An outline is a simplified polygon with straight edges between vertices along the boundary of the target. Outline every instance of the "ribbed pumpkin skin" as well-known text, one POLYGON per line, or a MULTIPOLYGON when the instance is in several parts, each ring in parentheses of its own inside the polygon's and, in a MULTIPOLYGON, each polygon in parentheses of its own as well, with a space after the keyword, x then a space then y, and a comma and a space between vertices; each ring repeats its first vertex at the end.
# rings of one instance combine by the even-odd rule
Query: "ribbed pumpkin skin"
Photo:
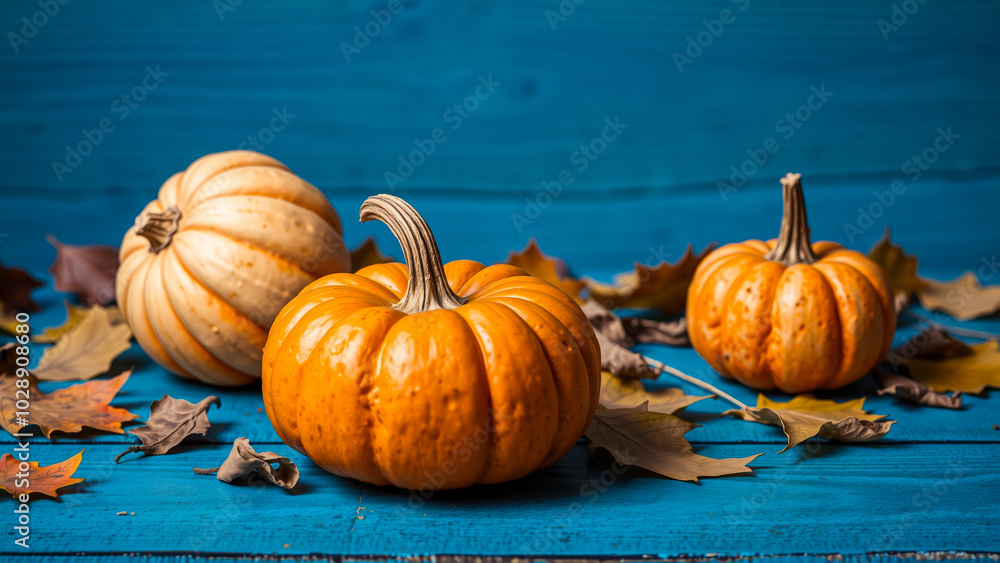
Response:
POLYGON ((269 327, 281 308, 307 284, 326 274, 348 270, 350 258, 342 240, 341 220, 324 195, 273 158, 251 151, 231 151, 201 157, 186 170, 169 178, 143 213, 160 213, 175 206, 182 214, 168 247, 152 253, 150 241, 130 229, 122 241, 116 290, 117 301, 139 344, 157 363, 176 374, 220 386, 241 385, 260 377, 262 351, 269 327))
POLYGON ((817 242, 810 247, 819 259, 813 263, 788 266, 763 258, 777 243, 777 239, 766 242, 755 240, 727 245, 708 255, 699 266, 689 288, 687 304, 687 323, 692 346, 719 373, 759 390, 778 389, 790 393, 839 388, 855 381, 874 368, 890 349, 896 318, 889 282, 881 268, 865 256, 828 241, 817 242))
POLYGON ((467 302, 456 309, 435 309, 407 315, 391 308, 407 290, 407 268, 399 263, 369 266, 353 274, 334 274, 313 282, 284 308, 273 325, 264 351, 263 392, 267 413, 281 439, 331 473, 370 483, 414 489, 447 489, 512 480, 551 464, 572 448, 591 422, 597 406, 600 380, 600 351, 592 328, 575 302, 560 290, 509 265, 486 266, 472 261, 454 261, 443 266, 449 287, 467 302))

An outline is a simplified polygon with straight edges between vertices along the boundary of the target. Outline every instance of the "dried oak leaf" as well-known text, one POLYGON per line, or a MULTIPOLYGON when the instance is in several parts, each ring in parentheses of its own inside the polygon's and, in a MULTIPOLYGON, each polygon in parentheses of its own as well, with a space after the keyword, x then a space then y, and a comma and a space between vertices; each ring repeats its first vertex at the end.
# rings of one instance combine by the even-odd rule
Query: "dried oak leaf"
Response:
POLYGON ((582 301, 580 295, 585 286, 584 282, 568 276, 568 268, 564 260, 544 255, 533 237, 521 252, 511 252, 506 262, 523 270, 528 274, 545 280, 559 288, 578 301, 582 301))
POLYGON ((787 445, 777 453, 782 453, 807 439, 818 435, 823 438, 844 442, 863 442, 875 440, 884 436, 895 421, 883 421, 884 415, 872 415, 863 410, 864 398, 838 403, 833 401, 817 399, 811 394, 806 393, 796 396, 786 403, 781 403, 771 400, 762 394, 758 395, 757 406, 725 411, 722 415, 732 415, 750 421, 770 425, 781 426, 788 439, 787 445))
POLYGON ((710 398, 716 398, 716 395, 696 396, 686 395, 683 391, 677 388, 668 388, 647 392, 641 382, 637 380, 624 380, 614 376, 609 372, 603 371, 602 378, 599 404, 606 409, 613 409, 624 408, 631 409, 645 403, 649 411, 668 414, 675 414, 693 403, 710 398))
POLYGON ((187 437, 193 435, 205 435, 210 426, 207 412, 213 403, 221 409, 221 400, 215 396, 209 396, 194 404, 182 399, 175 399, 166 394, 164 397, 152 403, 150 409, 150 416, 145 425, 132 429, 130 433, 140 438, 142 444, 132 446, 115 458, 116 464, 124 455, 134 452, 142 452, 148 455, 159 455, 167 453, 187 437))
POLYGON ((216 474, 218 479, 228 483, 238 478, 255 472, 277 486, 287 489, 292 489, 297 483, 299 476, 299 472, 296 465, 287 458, 272 452, 257 452, 251 447, 248 438, 243 437, 236 439, 227 460, 219 467, 208 469, 194 468, 195 473, 205 475, 216 474), (278 464, 277 469, 271 464, 278 464))
MULTIPOLYGON (((903 302, 925 287, 926 282, 918 276, 917 271, 918 260, 915 256, 906 254, 900 246, 890 242, 890 229, 886 227, 883 238, 869 251, 869 257, 879 265, 885 271, 896 294, 901 294, 905 298, 903 302)), ((901 302, 897 300, 897 305, 901 302)))
POLYGON ((990 341, 970 346, 971 354, 940 358, 914 357, 905 362, 911 377, 938 392, 959 391, 964 393, 981 394, 987 387, 1000 388, 1000 354, 997 341, 990 341))
MULTIPOLYGON (((74 305, 64 300, 64 305, 67 311, 67 317, 63 324, 56 327, 48 327, 40 334, 33 336, 32 340, 37 343, 53 343, 79 324, 94 307, 101 307, 96 305, 91 308, 74 305)), ((125 322, 118 307, 114 305, 106 306, 109 319, 112 325, 120 324, 125 322)))
POLYGON ((31 312, 39 310, 39 306, 33 301, 30 294, 32 290, 43 285, 40 281, 34 278, 22 268, 8 268, 0 264, 0 307, 11 312, 31 312))
POLYGON ((876 377, 879 387, 877 395, 890 395, 909 402, 925 406, 952 409, 959 409, 962 405, 962 399, 961 392, 955 392, 950 396, 936 392, 924 384, 903 375, 886 372, 881 370, 876 373, 876 377))
POLYGON ((669 478, 685 481, 697 482, 699 478, 739 474, 753 472, 746 465, 761 454, 743 458, 716 459, 695 454, 690 444, 684 437, 687 432, 699 426, 668 414, 648 411, 646 402, 633 408, 599 409, 585 435, 588 440, 588 451, 592 456, 597 449, 605 449, 621 464, 641 467, 669 478))
POLYGON ((108 371, 113 360, 130 347, 132 333, 116 307, 92 307, 77 324, 65 332, 52 347, 46 349, 33 372, 41 380, 66 380, 89 379, 108 371))
POLYGON ((48 235, 47 241, 56 248, 57 256, 49 270, 53 276, 55 289, 62 292, 74 292, 87 305, 105 305, 115 300, 115 277, 119 264, 119 254, 117 248, 107 245, 91 245, 81 246, 62 244, 53 235, 48 235))
POLYGON ((954 281, 948 282, 941 282, 936 280, 926 279, 924 287, 916 293, 921 305, 930 310, 941 310, 961 321, 969 320, 988 315, 1000 310, 1000 285, 981 286, 975 273, 969 271, 954 281))
POLYGON ((62 462, 41 468, 38 462, 27 462, 29 466, 26 488, 18 485, 26 480, 18 475, 20 461, 13 455, 5 452, 0 459, 0 488, 11 494, 16 498, 25 493, 38 493, 53 497, 59 497, 57 489, 84 481, 85 479, 72 477, 82 460, 82 455, 85 450, 62 462))
POLYGON ((110 406, 111 402, 130 377, 131 370, 113 378, 77 384, 45 394, 39 391, 34 378, 30 378, 28 388, 22 389, 15 386, 18 378, 8 375, 0 377, 0 426, 13 435, 24 426, 25 419, 20 419, 16 413, 25 409, 16 408, 16 398, 29 397, 31 405, 30 413, 26 420, 29 424, 38 426, 47 438, 51 438, 52 432, 59 431, 72 434, 82 431, 86 427, 123 434, 122 422, 131 421, 139 416, 124 409, 110 406), (19 397, 15 394, 19 391, 24 394, 19 397))
POLYGON ((613 284, 605 284, 591 280, 585 280, 591 297, 609 308, 641 308, 654 309, 666 314, 672 314, 684 309, 688 287, 699 263, 716 245, 710 244, 699 254, 694 254, 692 245, 688 245, 683 256, 674 265, 665 261, 653 268, 637 262, 634 271, 617 275, 613 284))
POLYGON ((357 247, 350 251, 351 272, 356 272, 365 267, 372 265, 394 262, 394 258, 383 254, 380 250, 374 237, 369 236, 357 247))

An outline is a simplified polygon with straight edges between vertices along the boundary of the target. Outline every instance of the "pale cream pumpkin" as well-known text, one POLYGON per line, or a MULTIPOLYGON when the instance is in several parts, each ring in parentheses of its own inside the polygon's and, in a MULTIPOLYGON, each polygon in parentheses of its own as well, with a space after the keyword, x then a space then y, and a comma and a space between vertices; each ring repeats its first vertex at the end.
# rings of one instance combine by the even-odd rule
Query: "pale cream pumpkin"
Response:
POLYGON ((148 204, 122 241, 116 290, 118 303, 140 346, 159 364, 175 374, 216 385, 240 385, 260 377, 263 348, 272 322, 284 305, 309 283, 322 276, 349 270, 350 258, 342 239, 342 226, 336 211, 320 191, 273 158, 252 151, 230 151, 204 156, 164 182, 157 199, 148 204))

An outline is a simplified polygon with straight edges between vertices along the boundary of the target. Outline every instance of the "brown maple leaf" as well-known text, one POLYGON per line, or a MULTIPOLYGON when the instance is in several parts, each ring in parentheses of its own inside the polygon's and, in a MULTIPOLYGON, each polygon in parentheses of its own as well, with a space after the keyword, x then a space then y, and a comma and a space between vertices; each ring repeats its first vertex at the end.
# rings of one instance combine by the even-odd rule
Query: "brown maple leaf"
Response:
POLYGON ((895 293, 901 294, 907 299, 911 297, 918 291, 924 288, 927 283, 917 275, 918 259, 914 256, 905 253, 901 246, 894 244, 890 239, 890 230, 886 226, 883 237, 869 252, 869 257, 880 266, 885 272, 895 293))
POLYGON ((753 471, 746 465, 761 454, 740 458, 716 459, 696 454, 684 436, 689 431, 699 426, 668 414, 648 411, 647 404, 644 403, 634 408, 599 409, 585 435, 588 440, 588 451, 592 455, 596 449, 605 449, 621 464, 641 467, 673 479, 696 482, 702 477, 712 477, 748 473, 753 471))
POLYGON ((60 243, 54 236, 49 235, 46 240, 56 248, 57 256, 49 270, 53 276, 55 289, 62 292, 73 292, 87 305, 105 305, 115 300, 115 277, 119 264, 118 249, 108 245, 95 245, 79 246, 60 243))
POLYGON ((613 284, 606 284, 587 279, 586 283, 591 298, 596 300, 607 308, 638 308, 653 309, 669 315, 683 310, 685 306, 688 287, 700 262, 716 245, 710 244, 698 254, 694 254, 693 247, 689 245, 680 259, 672 264, 665 261, 654 267, 649 267, 636 261, 634 271, 617 275, 613 284))
POLYGON ((5 452, 0 458, 0 487, 16 498, 23 494, 38 493, 53 497, 59 497, 57 489, 84 481, 85 479, 72 477, 82 460, 82 455, 85 449, 74 456, 62 462, 44 467, 40 467, 38 462, 27 462, 29 467, 26 478, 17 475, 22 472, 19 466, 21 462, 13 455, 5 452))
POLYGON ((38 388, 34 377, 30 377, 28 388, 21 388, 16 384, 21 379, 8 374, 0 377, 0 426, 13 435, 19 432, 24 425, 20 424, 17 412, 26 410, 16 407, 16 399, 29 397, 31 407, 26 422, 38 426, 47 438, 51 438, 52 432, 78 433, 87 427, 123 435, 122 423, 139 417, 125 409, 109 406, 111 402, 129 378, 131 370, 116 377, 77 384, 48 393, 42 393, 38 388))
POLYGON ((351 272, 356 272, 365 267, 372 265, 395 262, 394 258, 383 254, 379 248, 375 239, 373 236, 369 236, 357 247, 350 251, 351 272))
POLYGON ((0 264, 0 304, 1 308, 11 313, 22 312, 31 312, 39 310, 39 306, 33 301, 30 294, 32 290, 43 285, 40 281, 35 279, 22 268, 8 268, 0 264))
POLYGON ((578 301, 582 301, 580 295, 585 286, 584 282, 569 276, 566 261, 543 254, 533 237, 521 252, 511 252, 506 262, 523 270, 528 274, 542 279, 559 288, 578 301))

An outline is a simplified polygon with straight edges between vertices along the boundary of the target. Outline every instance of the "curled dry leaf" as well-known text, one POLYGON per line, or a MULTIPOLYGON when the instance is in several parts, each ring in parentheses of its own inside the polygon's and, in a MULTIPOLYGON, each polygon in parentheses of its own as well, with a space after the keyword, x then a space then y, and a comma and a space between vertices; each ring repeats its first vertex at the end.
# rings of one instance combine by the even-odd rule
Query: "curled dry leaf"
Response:
POLYGON ((665 261, 653 268, 637 262, 634 271, 617 275, 612 285, 589 280, 585 281, 591 297, 608 308, 641 308, 654 309, 666 314, 672 314, 684 310, 688 287, 699 263, 716 245, 711 244, 698 254, 694 254, 692 245, 688 245, 682 257, 674 265, 665 261))
POLYGON ((53 497, 59 497, 57 489, 84 481, 85 479, 72 477, 82 460, 83 450, 74 456, 62 462, 41 468, 38 462, 28 462, 28 478, 17 476, 21 471, 19 467, 20 461, 13 455, 5 452, 0 459, 0 487, 16 498, 25 493, 38 493, 53 497))
POLYGON ((43 285, 40 281, 34 278, 22 268, 8 268, 0 264, 0 309, 6 310, 11 314, 18 312, 31 312, 39 310, 38 305, 32 299, 30 294, 32 290, 43 285))
POLYGON ((696 396, 686 395, 683 391, 677 388, 668 388, 647 392, 641 382, 637 380, 624 380, 614 376, 609 372, 603 371, 600 395, 600 405, 606 409, 626 408, 631 409, 646 402, 648 411, 670 414, 675 414, 690 405, 703 399, 716 398, 716 395, 696 396))
POLYGON ((684 436, 689 431, 699 426, 668 414, 647 411, 647 404, 643 403, 635 408, 599 409, 585 435, 589 441, 588 450, 592 455, 598 449, 605 449, 621 464, 641 467, 673 479, 696 482, 699 478, 739 474, 753 472, 746 465, 761 454, 743 458, 714 459, 696 454, 684 436))
POLYGON ((660 344, 678 347, 690 346, 690 341, 688 337, 686 318, 681 318, 675 321, 663 321, 634 317, 626 317, 621 319, 626 331, 637 343, 648 344, 660 344))
POLYGON ((508 257, 507 262, 523 270, 528 274, 545 280, 561 289, 575 299, 581 301, 580 295, 586 283, 568 276, 568 268, 564 260, 544 255, 533 237, 521 252, 511 252, 508 257))
POLYGON ((54 236, 49 235, 46 240, 56 248, 57 256, 49 270, 53 276, 55 289, 62 292, 76 293, 85 305, 105 305, 115 300, 115 277, 119 264, 118 248, 107 245, 93 245, 79 246, 60 243, 54 236))
POLYGON ((909 402, 925 406, 941 408, 958 409, 962 406, 961 392, 956 392, 950 396, 935 392, 927 386, 906 376, 879 370, 876 374, 876 379, 880 388, 876 391, 878 395, 890 395, 909 402))
POLYGON ((116 377, 77 384, 48 393, 40 393, 32 376, 26 389, 17 387, 18 378, 7 374, 0 376, 0 425, 12 435, 19 432, 24 425, 37 425, 47 438, 51 438, 52 432, 78 433, 87 427, 123 435, 122 423, 137 418, 135 414, 109 404, 129 378, 131 370, 116 377), (16 414, 26 409, 16 407, 16 397, 30 400, 30 415, 24 419, 16 414), (23 395, 16 395, 19 390, 23 395))
POLYGON ((116 464, 124 455, 135 452, 142 452, 148 455, 159 455, 167 453, 187 437, 193 435, 205 435, 210 426, 207 412, 213 403, 221 409, 221 400, 215 396, 208 396, 195 405, 183 399, 175 399, 166 394, 164 397, 152 403, 150 409, 150 415, 146 425, 132 429, 130 433, 139 437, 143 444, 130 447, 115 458, 116 464))
POLYGON ((616 376, 628 378, 645 378, 654 379, 658 377, 659 372, 651 368, 643 356, 629 349, 638 341, 648 343, 662 339, 663 334, 672 332, 671 323, 660 323, 654 320, 644 324, 629 322, 634 319, 622 319, 593 300, 587 300, 580 306, 594 329, 601 348, 602 369, 610 372, 616 376))
POLYGON ((650 367, 643 356, 615 342, 600 332, 596 332, 597 339, 601 350, 601 369, 611 372, 614 376, 624 378, 638 378, 655 379, 659 376, 659 372, 650 367))
POLYGON ((77 324, 66 331, 53 346, 45 351, 33 372, 41 380, 66 380, 89 379, 108 371, 114 359, 129 348, 132 334, 116 307, 91 307, 77 324))
POLYGON ((296 465, 287 458, 272 452, 257 452, 251 447, 248 438, 242 437, 236 440, 226 461, 219 467, 208 469, 194 468, 195 473, 204 475, 215 474, 220 481, 229 482, 255 472, 270 482, 285 489, 292 489, 297 483, 299 476, 299 472, 296 465), (277 469, 271 464, 278 464, 277 469))
POLYGON ((351 272, 356 272, 361 269, 370 265, 394 262, 394 258, 383 254, 379 248, 374 237, 369 236, 357 247, 350 251, 351 272))
POLYGON ((757 406, 725 411, 722 415, 731 415, 753 422, 781 427, 788 438, 787 445, 777 453, 781 453, 809 438, 816 436, 842 442, 863 442, 875 440, 884 436, 895 421, 883 421, 884 415, 872 415, 863 410, 864 398, 838 403, 833 401, 817 399, 809 393, 796 396, 786 403, 773 401, 762 394, 758 395, 757 406))

